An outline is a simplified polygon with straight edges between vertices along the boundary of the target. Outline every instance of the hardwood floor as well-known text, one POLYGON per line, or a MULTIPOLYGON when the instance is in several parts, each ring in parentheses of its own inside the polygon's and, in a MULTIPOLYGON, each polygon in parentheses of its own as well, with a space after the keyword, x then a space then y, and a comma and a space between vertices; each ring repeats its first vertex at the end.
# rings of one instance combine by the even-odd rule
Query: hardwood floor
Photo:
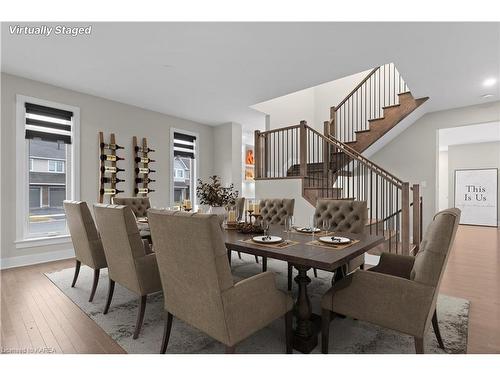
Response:
MULTIPOLYGON (((74 266, 74 260, 60 261, 1 271, 1 345, 3 350, 23 348, 29 350, 48 348, 45 352, 68 353, 124 353, 123 349, 117 344, 42 274, 74 266)), ((465 298, 471 301, 468 346, 468 353, 500 353, 500 231, 495 228, 460 226, 441 287, 441 292, 450 295, 465 298)))

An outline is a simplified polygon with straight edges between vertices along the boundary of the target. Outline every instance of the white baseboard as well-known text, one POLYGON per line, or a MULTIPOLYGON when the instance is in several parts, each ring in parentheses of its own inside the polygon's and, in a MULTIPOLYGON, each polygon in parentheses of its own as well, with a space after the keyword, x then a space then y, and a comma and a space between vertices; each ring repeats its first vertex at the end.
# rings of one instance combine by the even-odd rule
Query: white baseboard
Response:
POLYGON ((59 260, 73 258, 75 255, 73 248, 69 248, 71 249, 67 249, 49 252, 45 252, 37 254, 25 255, 15 257, 3 258, 0 261, 0 269, 5 269, 24 266, 43 263, 59 260))

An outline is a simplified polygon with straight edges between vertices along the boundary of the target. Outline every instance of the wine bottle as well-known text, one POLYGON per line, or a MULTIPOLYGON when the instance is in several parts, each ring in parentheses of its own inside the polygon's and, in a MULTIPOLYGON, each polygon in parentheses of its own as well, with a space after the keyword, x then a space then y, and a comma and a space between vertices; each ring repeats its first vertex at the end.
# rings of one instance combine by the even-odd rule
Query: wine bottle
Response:
POLYGON ((116 177, 112 176, 114 177, 102 177, 101 179, 101 183, 115 183, 115 184, 120 182, 124 182, 125 181, 124 179, 120 179, 116 177))
POLYGON ((120 172, 125 170, 120 168, 109 166, 102 166, 101 168, 101 172, 104 173, 115 173, 120 172))
POLYGON ((143 178, 137 177, 135 180, 136 183, 145 183, 156 182, 156 180, 148 178, 143 178))
POLYGON ((135 146, 135 152, 143 152, 141 153, 155 152, 155 150, 148 147, 143 147, 135 146))
POLYGON ((137 163, 143 163, 147 164, 145 163, 155 162, 155 160, 145 157, 136 157, 135 160, 137 163))
POLYGON ((143 168, 144 167, 140 168, 135 168, 135 172, 138 174, 146 174, 154 172, 156 172, 157 171, 147 168, 143 168))
POLYGON ((126 160, 123 158, 115 155, 109 154, 103 154, 99 156, 102 161, 113 161, 126 160))
POLYGON ((113 195, 124 192, 123 191, 123 190, 116 189, 110 188, 103 188, 105 189, 101 189, 100 192, 103 195, 113 195))
POLYGON ((101 143, 100 146, 103 149, 115 150, 120 149, 124 149, 124 147, 116 144, 111 144, 101 143))
POLYGON ((147 188, 135 188, 135 190, 134 190, 136 194, 147 194, 151 192, 154 192, 155 190, 147 188))

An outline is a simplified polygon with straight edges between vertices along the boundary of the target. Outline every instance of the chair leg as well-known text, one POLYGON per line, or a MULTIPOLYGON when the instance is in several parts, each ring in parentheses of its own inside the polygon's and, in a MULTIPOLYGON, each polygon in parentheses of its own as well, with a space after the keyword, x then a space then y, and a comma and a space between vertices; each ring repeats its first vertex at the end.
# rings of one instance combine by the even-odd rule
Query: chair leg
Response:
POLYGON ((364 270, 365 268, 365 264, 364 263, 360 265, 360 270, 364 270))
POLYGON ((285 327, 286 349, 286 354, 292 354, 293 352, 293 310, 289 310, 285 315, 285 327))
POLYGON ((259 263, 259 259, 256 255, 255 257, 255 260, 258 265, 259 263))
POLYGON ((106 314, 108 313, 111 302, 113 296, 115 283, 112 279, 109 279, 108 294, 107 300, 104 311, 103 313, 106 314))
POLYGON ((92 302, 94 298, 98 283, 99 279, 100 271, 100 269, 96 269, 95 268, 94 273, 93 283, 89 300, 89 302, 92 302))
POLYGON ((329 336, 331 317, 331 313, 330 311, 326 309, 322 309, 322 336, 321 334, 322 342, 322 353, 324 354, 328 354, 329 348, 329 336))
POLYGON ((266 272, 267 270, 267 257, 262 257, 262 272, 266 272))
POLYGON ((293 273, 293 267, 292 265, 288 263, 288 274, 287 278, 288 282, 288 291, 290 291, 292 290, 292 286, 293 280, 292 281, 293 273))
POLYGON ((225 351, 226 354, 235 354, 235 350, 236 346, 234 345, 232 346, 226 346, 225 351))
POLYGON ((237 252, 238 256, 240 260, 242 259, 241 252, 237 252))
POLYGON ((134 332, 133 339, 137 339, 139 335, 143 322, 146 305, 147 299, 147 295, 142 295, 144 296, 141 296, 139 309, 136 323, 136 327, 134 332))
POLYGON ((169 340, 173 318, 173 316, 171 313, 167 312, 167 319, 165 322, 164 331, 161 349, 160 354, 164 354, 166 352, 169 340))
POLYGON ((230 267, 231 266, 232 260, 232 252, 231 250, 227 250, 227 256, 230 267))
POLYGON ((438 323, 437 314, 437 310, 435 310, 432 319, 432 324, 435 335, 438 342, 439 347, 444 350, 445 348, 440 331, 438 323))
POLYGON ((424 339, 422 338, 414 337, 416 354, 424 354, 424 339))
POLYGON ((81 263, 79 260, 76 260, 75 270, 74 277, 72 282, 71 287, 74 287, 75 285, 79 274, 81 263))
POLYGON ((315 268, 313 268, 314 277, 318 278, 316 277, 318 277, 317 273, 317 269, 315 268))

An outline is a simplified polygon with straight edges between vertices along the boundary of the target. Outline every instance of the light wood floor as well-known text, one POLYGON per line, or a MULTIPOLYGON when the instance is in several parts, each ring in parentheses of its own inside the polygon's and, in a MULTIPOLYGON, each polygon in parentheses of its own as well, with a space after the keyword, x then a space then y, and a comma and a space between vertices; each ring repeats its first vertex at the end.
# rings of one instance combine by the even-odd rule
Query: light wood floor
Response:
MULTIPOLYGON (((117 344, 42 274, 74 266, 74 261, 67 260, 1 271, 1 343, 3 348, 51 348, 58 353, 124 353, 123 349, 117 344)), ((468 346, 468 353, 500 353, 500 230, 491 228, 460 226, 440 292, 453 296, 462 297, 471 301, 468 346)))

